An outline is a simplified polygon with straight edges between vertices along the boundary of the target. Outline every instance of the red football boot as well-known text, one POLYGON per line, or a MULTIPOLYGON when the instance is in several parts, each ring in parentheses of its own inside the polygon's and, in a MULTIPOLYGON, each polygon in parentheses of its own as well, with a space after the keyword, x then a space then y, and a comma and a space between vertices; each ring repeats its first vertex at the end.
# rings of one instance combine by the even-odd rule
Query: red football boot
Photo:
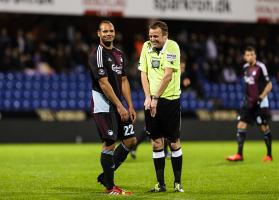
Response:
POLYGON ((263 159, 264 162, 270 162, 274 159, 271 158, 273 157, 271 156, 266 155, 263 159))
POLYGON ((115 186, 110 190, 106 190, 106 193, 110 195, 117 195, 128 196, 132 195, 132 192, 126 191, 117 186, 115 186))
POLYGON ((244 160, 242 155, 238 154, 234 154, 236 155, 232 155, 228 157, 227 158, 228 161, 243 161, 244 160))

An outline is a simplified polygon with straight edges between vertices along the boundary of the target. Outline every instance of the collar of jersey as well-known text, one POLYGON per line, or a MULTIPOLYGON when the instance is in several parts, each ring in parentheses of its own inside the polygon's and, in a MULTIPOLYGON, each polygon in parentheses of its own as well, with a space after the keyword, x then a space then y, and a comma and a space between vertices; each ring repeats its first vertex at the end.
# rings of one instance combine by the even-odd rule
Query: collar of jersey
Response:
POLYGON ((249 63, 246 63, 243 68, 250 67, 255 67, 253 66, 259 65, 259 61, 257 59, 255 65, 251 66, 250 65, 249 63))
MULTIPOLYGON (((167 45, 168 39, 167 39, 161 51, 160 50, 160 54, 165 52, 166 47, 167 45)), ((149 53, 154 52, 156 51, 152 48, 152 45, 151 45, 148 50, 149 53)))
POLYGON ((106 50, 111 51, 115 49, 118 49, 113 46, 112 49, 109 49, 104 46, 101 44, 99 44, 102 48, 106 50))

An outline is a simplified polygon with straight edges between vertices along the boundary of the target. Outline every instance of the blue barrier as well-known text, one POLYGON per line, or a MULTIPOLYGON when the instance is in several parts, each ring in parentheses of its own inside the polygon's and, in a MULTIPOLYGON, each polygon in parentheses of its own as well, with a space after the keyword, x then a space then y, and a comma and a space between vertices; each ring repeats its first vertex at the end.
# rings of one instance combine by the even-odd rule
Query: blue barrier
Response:
MULTIPOLYGON (((29 75, 18 72, 14 72, 0 73, 0 110, 9 111, 17 111, 21 110, 26 111, 32 111, 35 109, 42 108, 58 110, 61 109, 80 110, 80 109, 88 111, 90 110, 91 93, 91 79, 88 73, 81 71, 80 72, 64 73, 49 75, 40 75, 42 74, 29 75)), ((191 90, 182 92, 181 97, 181 103, 182 111, 190 111, 198 109, 205 109, 209 110, 214 108, 215 102, 218 101, 218 108, 231 109, 239 109, 241 106, 241 101, 243 98, 243 87, 241 83, 229 84, 219 84, 206 82, 203 85, 204 98, 200 100, 195 91, 191 90)), ((276 79, 272 78, 273 86, 273 90, 269 96, 271 109, 279 109, 279 86, 276 79)), ((132 99, 136 110, 142 110, 145 97, 142 90, 132 91, 132 99)))

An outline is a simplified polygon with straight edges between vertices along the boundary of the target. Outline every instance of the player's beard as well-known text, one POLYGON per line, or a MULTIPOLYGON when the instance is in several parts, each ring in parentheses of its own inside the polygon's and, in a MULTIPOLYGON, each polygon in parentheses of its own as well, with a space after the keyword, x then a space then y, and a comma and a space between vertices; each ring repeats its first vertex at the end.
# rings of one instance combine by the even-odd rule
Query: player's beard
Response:
POLYGON ((106 47, 110 47, 112 45, 112 41, 104 41, 103 43, 106 47))

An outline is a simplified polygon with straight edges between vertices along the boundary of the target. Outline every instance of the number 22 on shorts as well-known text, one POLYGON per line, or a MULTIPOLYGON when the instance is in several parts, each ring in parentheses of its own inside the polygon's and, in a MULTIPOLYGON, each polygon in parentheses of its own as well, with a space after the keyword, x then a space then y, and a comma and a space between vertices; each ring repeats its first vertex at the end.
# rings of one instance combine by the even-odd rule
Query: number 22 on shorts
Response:
POLYGON ((133 124, 129 124, 129 125, 124 126, 124 136, 134 135, 133 134, 135 133, 134 130, 133 124))

